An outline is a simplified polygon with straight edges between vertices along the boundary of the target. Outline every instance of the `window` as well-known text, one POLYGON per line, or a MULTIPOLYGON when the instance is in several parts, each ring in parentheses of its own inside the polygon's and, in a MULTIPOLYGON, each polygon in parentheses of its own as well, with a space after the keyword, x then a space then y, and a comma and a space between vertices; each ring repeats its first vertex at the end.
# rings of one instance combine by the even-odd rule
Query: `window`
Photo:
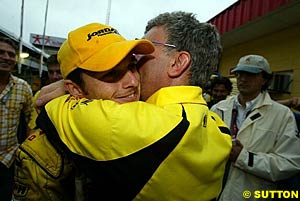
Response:
POLYGON ((291 84, 293 80, 292 78, 293 76, 293 72, 291 71, 281 71, 279 72, 274 72, 273 75, 273 79, 270 86, 269 85, 269 90, 274 92, 283 93, 290 93, 291 91, 291 84))

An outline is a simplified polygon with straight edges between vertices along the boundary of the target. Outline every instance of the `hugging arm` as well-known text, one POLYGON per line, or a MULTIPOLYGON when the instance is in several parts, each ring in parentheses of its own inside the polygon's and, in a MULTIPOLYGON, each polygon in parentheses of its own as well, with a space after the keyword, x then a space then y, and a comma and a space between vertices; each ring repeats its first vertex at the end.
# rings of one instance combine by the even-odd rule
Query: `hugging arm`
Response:
POLYGON ((65 84, 65 80, 60 80, 53 83, 43 87, 40 92, 40 94, 35 103, 34 104, 36 108, 40 108, 44 106, 46 104, 53 99, 66 94, 67 93, 64 84, 65 84))

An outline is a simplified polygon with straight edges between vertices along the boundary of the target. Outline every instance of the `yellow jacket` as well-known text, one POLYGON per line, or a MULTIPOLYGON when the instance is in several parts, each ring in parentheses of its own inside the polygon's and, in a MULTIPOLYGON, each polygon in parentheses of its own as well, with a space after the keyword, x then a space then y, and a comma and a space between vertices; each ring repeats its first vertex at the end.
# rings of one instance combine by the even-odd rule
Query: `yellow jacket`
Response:
POLYGON ((75 184, 73 165, 60 154, 56 150, 49 142, 46 137, 40 130, 37 130, 32 134, 21 144, 16 153, 15 172, 15 180, 14 196, 15 200, 30 200, 34 201, 38 200, 61 201, 73 200, 75 184))
MULTIPOLYGON (((28 127, 32 130, 36 129, 36 124, 35 122, 38 115, 38 113, 36 109, 34 108, 31 113, 31 118, 28 124, 28 127)), ((32 103, 35 103, 40 94, 40 90, 38 91, 37 91, 33 97, 32 101, 34 102, 32 103)))
POLYGON ((65 153, 74 160, 79 167, 94 183, 94 192, 90 194, 90 199, 102 198, 112 200, 128 200, 157 201, 189 200, 194 201, 201 200, 210 200, 217 197, 221 190, 224 169, 231 149, 231 140, 226 126, 217 115, 209 111, 201 95, 202 91, 200 87, 182 86, 170 87, 161 89, 148 99, 148 103, 136 102, 121 104, 105 100, 91 100, 83 99, 77 100, 67 95, 56 99, 46 105, 46 113, 42 113, 41 118, 43 122, 40 126, 45 130, 50 131, 51 142, 56 142, 65 153))

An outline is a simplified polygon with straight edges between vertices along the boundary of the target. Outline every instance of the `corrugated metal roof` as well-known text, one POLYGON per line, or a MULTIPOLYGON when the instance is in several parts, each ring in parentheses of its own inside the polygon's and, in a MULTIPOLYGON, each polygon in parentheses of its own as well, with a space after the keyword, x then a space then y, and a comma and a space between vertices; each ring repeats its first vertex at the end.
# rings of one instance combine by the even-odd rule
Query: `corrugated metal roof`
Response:
POLYGON ((226 9, 210 20, 208 21, 216 26, 221 34, 228 32, 242 25, 259 17, 263 16, 272 11, 292 1, 293 0, 240 0, 235 3, 226 9))

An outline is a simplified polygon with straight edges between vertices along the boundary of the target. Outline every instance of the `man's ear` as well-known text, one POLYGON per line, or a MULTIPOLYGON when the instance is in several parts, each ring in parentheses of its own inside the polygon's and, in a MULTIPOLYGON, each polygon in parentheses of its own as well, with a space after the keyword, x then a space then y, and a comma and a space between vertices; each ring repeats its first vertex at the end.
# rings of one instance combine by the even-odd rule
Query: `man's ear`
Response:
POLYGON ((68 92, 73 96, 77 98, 82 98, 84 97, 84 93, 83 91, 77 84, 70 80, 65 80, 65 87, 68 92))
POLYGON ((176 53, 175 54, 173 60, 171 60, 172 63, 170 69, 169 67, 168 73, 170 77, 177 77, 184 73, 187 70, 190 65, 191 61, 191 54, 186 51, 181 51, 176 53))

